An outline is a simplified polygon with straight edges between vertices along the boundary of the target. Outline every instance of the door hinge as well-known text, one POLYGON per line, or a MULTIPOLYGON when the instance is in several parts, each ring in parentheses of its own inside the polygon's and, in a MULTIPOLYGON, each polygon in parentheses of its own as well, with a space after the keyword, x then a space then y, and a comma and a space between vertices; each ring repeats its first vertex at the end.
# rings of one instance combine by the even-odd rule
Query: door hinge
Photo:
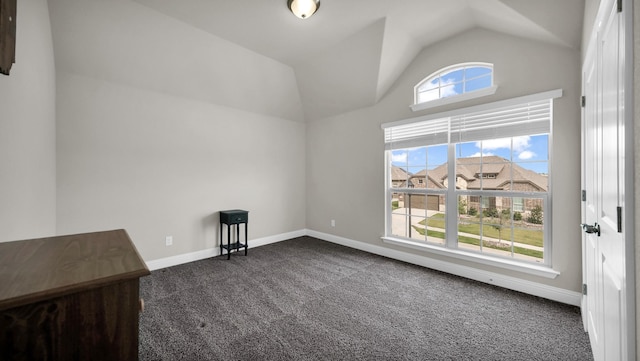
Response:
POLYGON ((582 284, 582 294, 586 296, 587 294, 587 284, 582 284))
POLYGON ((622 5, 623 0, 618 0, 617 3, 617 10, 619 13, 623 11, 623 3, 622 5))
POLYGON ((585 107, 586 105, 586 96, 581 96, 581 107, 585 107))
POLYGON ((581 200, 584 202, 586 202, 587 199, 586 194, 586 190, 582 190, 581 193, 581 200))
POLYGON ((617 231, 618 233, 622 233, 622 207, 617 207, 617 231))

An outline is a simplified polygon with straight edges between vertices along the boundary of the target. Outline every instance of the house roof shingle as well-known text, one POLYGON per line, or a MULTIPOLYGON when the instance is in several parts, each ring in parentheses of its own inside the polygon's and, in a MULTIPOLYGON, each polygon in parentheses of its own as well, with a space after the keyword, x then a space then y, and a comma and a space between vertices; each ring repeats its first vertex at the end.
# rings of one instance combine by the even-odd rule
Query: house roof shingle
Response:
MULTIPOLYGON (((504 158, 497 156, 485 156, 481 158, 479 157, 457 158, 456 174, 467 181, 467 189, 503 189, 511 184, 511 180, 514 183, 527 183, 541 191, 548 191, 548 177, 546 176, 524 168, 504 158), (481 178, 482 173, 495 175, 495 178, 481 178)), ((436 183, 443 186, 448 175, 447 165, 443 164, 429 171, 423 170, 411 176, 412 178, 419 177, 424 177, 428 174, 429 178, 436 183)))
POLYGON ((395 166, 392 166, 391 171, 392 181, 406 181, 408 177, 408 172, 403 169, 403 168, 395 166))

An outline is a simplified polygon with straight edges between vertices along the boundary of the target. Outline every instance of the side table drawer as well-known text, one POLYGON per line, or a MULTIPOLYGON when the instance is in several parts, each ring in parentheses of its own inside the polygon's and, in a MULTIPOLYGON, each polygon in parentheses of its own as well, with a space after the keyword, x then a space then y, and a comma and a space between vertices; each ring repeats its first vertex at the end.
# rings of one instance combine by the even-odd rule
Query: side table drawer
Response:
POLYGON ((233 224, 248 223, 248 211, 238 210, 230 210, 228 211, 220 211, 220 223, 229 224, 233 224))

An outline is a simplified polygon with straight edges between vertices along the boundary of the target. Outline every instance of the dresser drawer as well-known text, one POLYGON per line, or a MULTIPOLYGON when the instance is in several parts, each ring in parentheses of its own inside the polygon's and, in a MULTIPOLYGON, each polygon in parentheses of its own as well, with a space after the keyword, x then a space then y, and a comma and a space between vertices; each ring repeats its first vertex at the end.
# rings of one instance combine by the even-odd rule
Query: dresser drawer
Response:
POLYGON ((248 221, 248 211, 240 210, 228 210, 226 211, 220 211, 220 223, 228 224, 232 224, 247 223, 248 221))

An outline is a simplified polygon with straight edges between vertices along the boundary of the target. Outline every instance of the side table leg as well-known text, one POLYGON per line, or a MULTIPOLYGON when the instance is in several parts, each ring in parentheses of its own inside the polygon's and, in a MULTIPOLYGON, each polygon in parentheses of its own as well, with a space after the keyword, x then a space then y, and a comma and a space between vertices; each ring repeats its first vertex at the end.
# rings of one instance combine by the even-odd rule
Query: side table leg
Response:
POLYGON ((245 256, 247 256, 248 244, 248 223, 249 222, 245 223, 245 256))
POLYGON ((236 224, 235 226, 236 230, 236 252, 239 251, 240 245, 240 240, 239 236, 240 232, 239 228, 240 224, 236 224))
POLYGON ((227 258, 229 261, 230 257, 230 231, 231 233, 230 228, 232 226, 228 225, 227 224, 228 230, 227 235, 228 233, 227 242, 227 258))

